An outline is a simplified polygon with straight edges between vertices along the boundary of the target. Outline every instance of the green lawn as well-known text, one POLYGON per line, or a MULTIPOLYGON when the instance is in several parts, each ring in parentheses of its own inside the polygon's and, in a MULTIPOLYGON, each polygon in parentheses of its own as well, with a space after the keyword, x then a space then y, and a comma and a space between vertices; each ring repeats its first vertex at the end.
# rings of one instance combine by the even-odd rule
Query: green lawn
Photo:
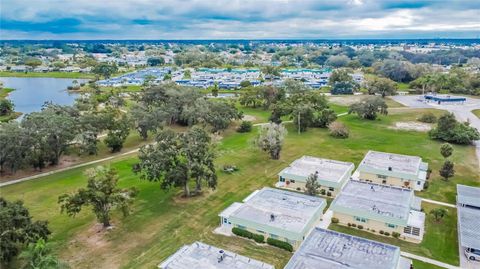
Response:
POLYGON ((78 79, 82 78, 86 79, 95 78, 94 74, 87 73, 71 72, 26 72, 28 73, 23 72, 19 72, 1 71, 0 73, 0 77, 41 77, 62 78, 78 78, 78 79))
MULTIPOLYGON (((448 214, 444 219, 437 223, 431 214, 427 214, 425 225, 425 234, 422 242, 418 244, 407 242, 400 239, 373 234, 372 233, 336 224, 331 224, 330 229, 386 243, 393 245, 399 246, 403 251, 437 260, 454 265, 459 265, 457 233, 457 218, 455 209, 444 207, 448 210, 448 214)), ((431 209, 441 207, 433 204, 422 203, 422 208, 426 213, 430 212, 431 209)))
POLYGON ((480 117, 480 109, 475 109, 477 110, 472 110, 473 115, 474 113, 479 119, 480 117))
POLYGON ((415 269, 443 269, 443 267, 441 267, 427 263, 422 262, 417 260, 413 260, 413 264, 415 269))
POLYGON ((1 88, 0 91, 0 99, 2 99, 6 98, 9 94, 11 92, 15 90, 16 89, 8 88, 1 88))
POLYGON ((409 84, 407 83, 397 83, 398 87, 398 90, 403 91, 410 89, 409 84))
MULTIPOLYGON (((452 203, 455 199, 455 184, 459 183, 478 186, 480 181, 474 148, 470 146, 455 146, 454 160, 456 164, 456 176, 448 182, 440 180, 437 171, 442 160, 439 150, 440 142, 430 140, 425 133, 392 130, 388 128, 396 121, 414 120, 424 110, 394 111, 388 116, 375 121, 364 121, 351 114, 338 118, 350 128, 350 139, 336 139, 329 136, 326 129, 311 129, 299 135, 290 124, 286 124, 289 131, 279 160, 270 160, 267 155, 254 147, 253 143, 258 127, 252 133, 240 134, 231 129, 224 132, 217 148, 219 156, 216 163, 218 170, 225 164, 235 164, 241 170, 231 175, 219 172, 219 184, 217 190, 189 200, 179 198, 181 190, 161 191, 158 183, 143 182, 130 169, 137 160, 133 157, 112 161, 111 165, 119 171, 121 187, 136 186, 140 191, 131 215, 121 221, 117 213, 114 218, 115 229, 102 237, 93 230, 94 216, 86 209, 74 219, 60 215, 57 200, 58 196, 84 186, 87 182, 82 173, 86 168, 75 169, 35 180, 1 188, 2 196, 8 199, 23 199, 35 219, 48 219, 53 232, 52 241, 63 259, 69 260, 73 268, 94 268, 111 267, 134 268, 152 268, 183 245, 199 240, 257 259, 274 264, 278 268, 282 268, 290 258, 290 253, 268 246, 259 246, 250 241, 213 234, 213 230, 219 223, 218 213, 235 201, 240 201, 254 190, 266 186, 273 186, 276 181, 277 173, 295 159, 305 154, 353 162, 357 165, 369 149, 422 156, 430 164, 434 171, 429 189, 419 195, 452 203)), ((428 224, 429 234, 423 244, 431 247, 430 252, 419 246, 415 252, 442 260, 457 261, 458 255, 449 236, 456 236, 453 214, 442 224, 435 226, 428 224), (445 235, 443 239, 434 234, 445 235), (432 239, 439 239, 433 244, 432 239)), ((432 109, 433 113, 442 113, 432 109)), ((263 113, 256 111, 260 117, 263 113)))

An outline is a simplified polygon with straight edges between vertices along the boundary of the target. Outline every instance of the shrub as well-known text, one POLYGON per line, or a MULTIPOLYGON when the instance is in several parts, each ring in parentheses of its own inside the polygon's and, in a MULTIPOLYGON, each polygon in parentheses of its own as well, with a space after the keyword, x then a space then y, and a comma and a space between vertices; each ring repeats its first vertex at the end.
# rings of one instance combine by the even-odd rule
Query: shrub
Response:
POLYGON ((358 225, 358 227, 357 228, 361 230, 363 229, 363 225, 358 225))
POLYGON ((353 225, 350 223, 347 224, 349 228, 350 227, 353 225))
POLYGON ((288 251, 291 252, 293 251, 293 246, 287 242, 286 242, 271 238, 268 238, 267 241, 268 244, 274 246, 288 251))
POLYGON ((384 235, 386 236, 390 236, 390 233, 389 232, 385 232, 384 235))
POLYGON ((301 188, 299 187, 296 188, 297 191, 301 191, 301 188))
POLYGON ((427 188, 428 190, 429 184, 429 182, 427 181, 425 181, 424 186, 425 191, 427 188))
POLYGON ((326 194, 326 190, 325 189, 321 189, 320 192, 321 195, 325 195, 326 194))
POLYGON ((429 112, 424 114, 419 118, 418 117, 418 121, 426 123, 435 123, 437 120, 436 116, 433 113, 429 112))
POLYGON ((395 238, 399 238, 400 237, 400 233, 396 232, 392 232, 392 236, 395 238))
POLYGON ((253 122, 247 121, 242 121, 242 122, 238 128, 237 127, 237 132, 242 133, 251 132, 253 124, 251 123, 253 122))
POLYGON ((349 131, 347 127, 342 123, 337 121, 334 122, 328 125, 329 130, 329 134, 333 137, 337 138, 341 138, 344 139, 349 137, 349 131))
POLYGON ((235 228, 232 228, 232 232, 236 235, 242 237, 249 238, 247 239, 252 239, 258 243, 265 243, 264 236, 259 234, 255 234, 243 229, 237 227, 233 227, 235 228))
POLYGON ((373 233, 377 232, 373 229, 370 231, 373 233))
POLYGON ((335 224, 339 223, 339 219, 334 217, 332 219, 331 217, 331 222, 335 224))
POLYGON ((385 231, 381 230, 378 232, 383 235, 385 233, 383 232, 385 231))
POLYGON ((328 197, 332 196, 332 193, 328 191, 326 194, 328 197))
POLYGON ((358 226, 354 223, 352 223, 352 227, 356 227, 358 226))

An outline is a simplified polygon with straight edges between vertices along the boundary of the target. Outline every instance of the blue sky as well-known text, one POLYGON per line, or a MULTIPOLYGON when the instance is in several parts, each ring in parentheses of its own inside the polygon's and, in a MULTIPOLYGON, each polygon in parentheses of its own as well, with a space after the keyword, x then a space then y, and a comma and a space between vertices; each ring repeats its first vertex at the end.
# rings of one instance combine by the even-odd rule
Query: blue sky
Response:
POLYGON ((220 1, 198 0, 19 0, 1 0, 0 39, 250 39, 301 38, 310 39, 337 38, 475 38, 480 37, 480 0, 438 0, 420 1, 406 0, 402 1, 392 0, 384 1, 362 0, 229 0, 220 1))

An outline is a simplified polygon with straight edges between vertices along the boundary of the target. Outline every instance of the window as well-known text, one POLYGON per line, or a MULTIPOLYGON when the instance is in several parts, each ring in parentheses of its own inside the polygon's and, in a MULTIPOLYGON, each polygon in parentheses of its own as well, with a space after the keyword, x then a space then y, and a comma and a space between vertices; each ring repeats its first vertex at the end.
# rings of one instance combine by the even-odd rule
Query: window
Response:
POLYGON ((329 187, 329 191, 334 191, 335 189, 333 187, 329 187))
POLYGON ((396 228, 397 226, 393 224, 386 223, 386 226, 390 228, 396 228))
POLYGON ((280 177, 279 181, 281 182, 285 182, 285 178, 281 177, 280 177))
POLYGON ((227 218, 224 218, 224 223, 227 223, 228 219, 227 221, 227 218))
POLYGON ((354 219, 357 221, 366 223, 367 221, 367 219, 365 218, 355 216, 354 219))
POLYGON ((421 185, 421 181, 417 181, 417 185, 421 185))
POLYGON ((295 180, 291 179, 293 180, 290 180, 291 183, 295 183, 295 180))
POLYGON ((382 180, 382 184, 386 184, 388 182, 386 180, 382 180))

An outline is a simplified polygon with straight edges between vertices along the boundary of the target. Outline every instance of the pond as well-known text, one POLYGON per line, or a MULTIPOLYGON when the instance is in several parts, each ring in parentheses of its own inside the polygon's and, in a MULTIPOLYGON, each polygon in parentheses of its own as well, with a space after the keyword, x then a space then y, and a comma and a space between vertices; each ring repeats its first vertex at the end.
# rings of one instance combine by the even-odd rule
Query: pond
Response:
MULTIPOLYGON (((75 79, 53 78, 36 78, 14 77, 0 77, 0 80, 6 88, 13 88, 15 90, 9 94, 8 98, 15 104, 15 111, 21 112, 25 114, 41 110, 42 106, 45 102, 51 102, 62 105, 72 105, 78 94, 67 92, 67 87, 72 85, 72 83, 75 79)), ((88 80, 82 79, 76 79, 78 83, 85 82, 88 80)))

